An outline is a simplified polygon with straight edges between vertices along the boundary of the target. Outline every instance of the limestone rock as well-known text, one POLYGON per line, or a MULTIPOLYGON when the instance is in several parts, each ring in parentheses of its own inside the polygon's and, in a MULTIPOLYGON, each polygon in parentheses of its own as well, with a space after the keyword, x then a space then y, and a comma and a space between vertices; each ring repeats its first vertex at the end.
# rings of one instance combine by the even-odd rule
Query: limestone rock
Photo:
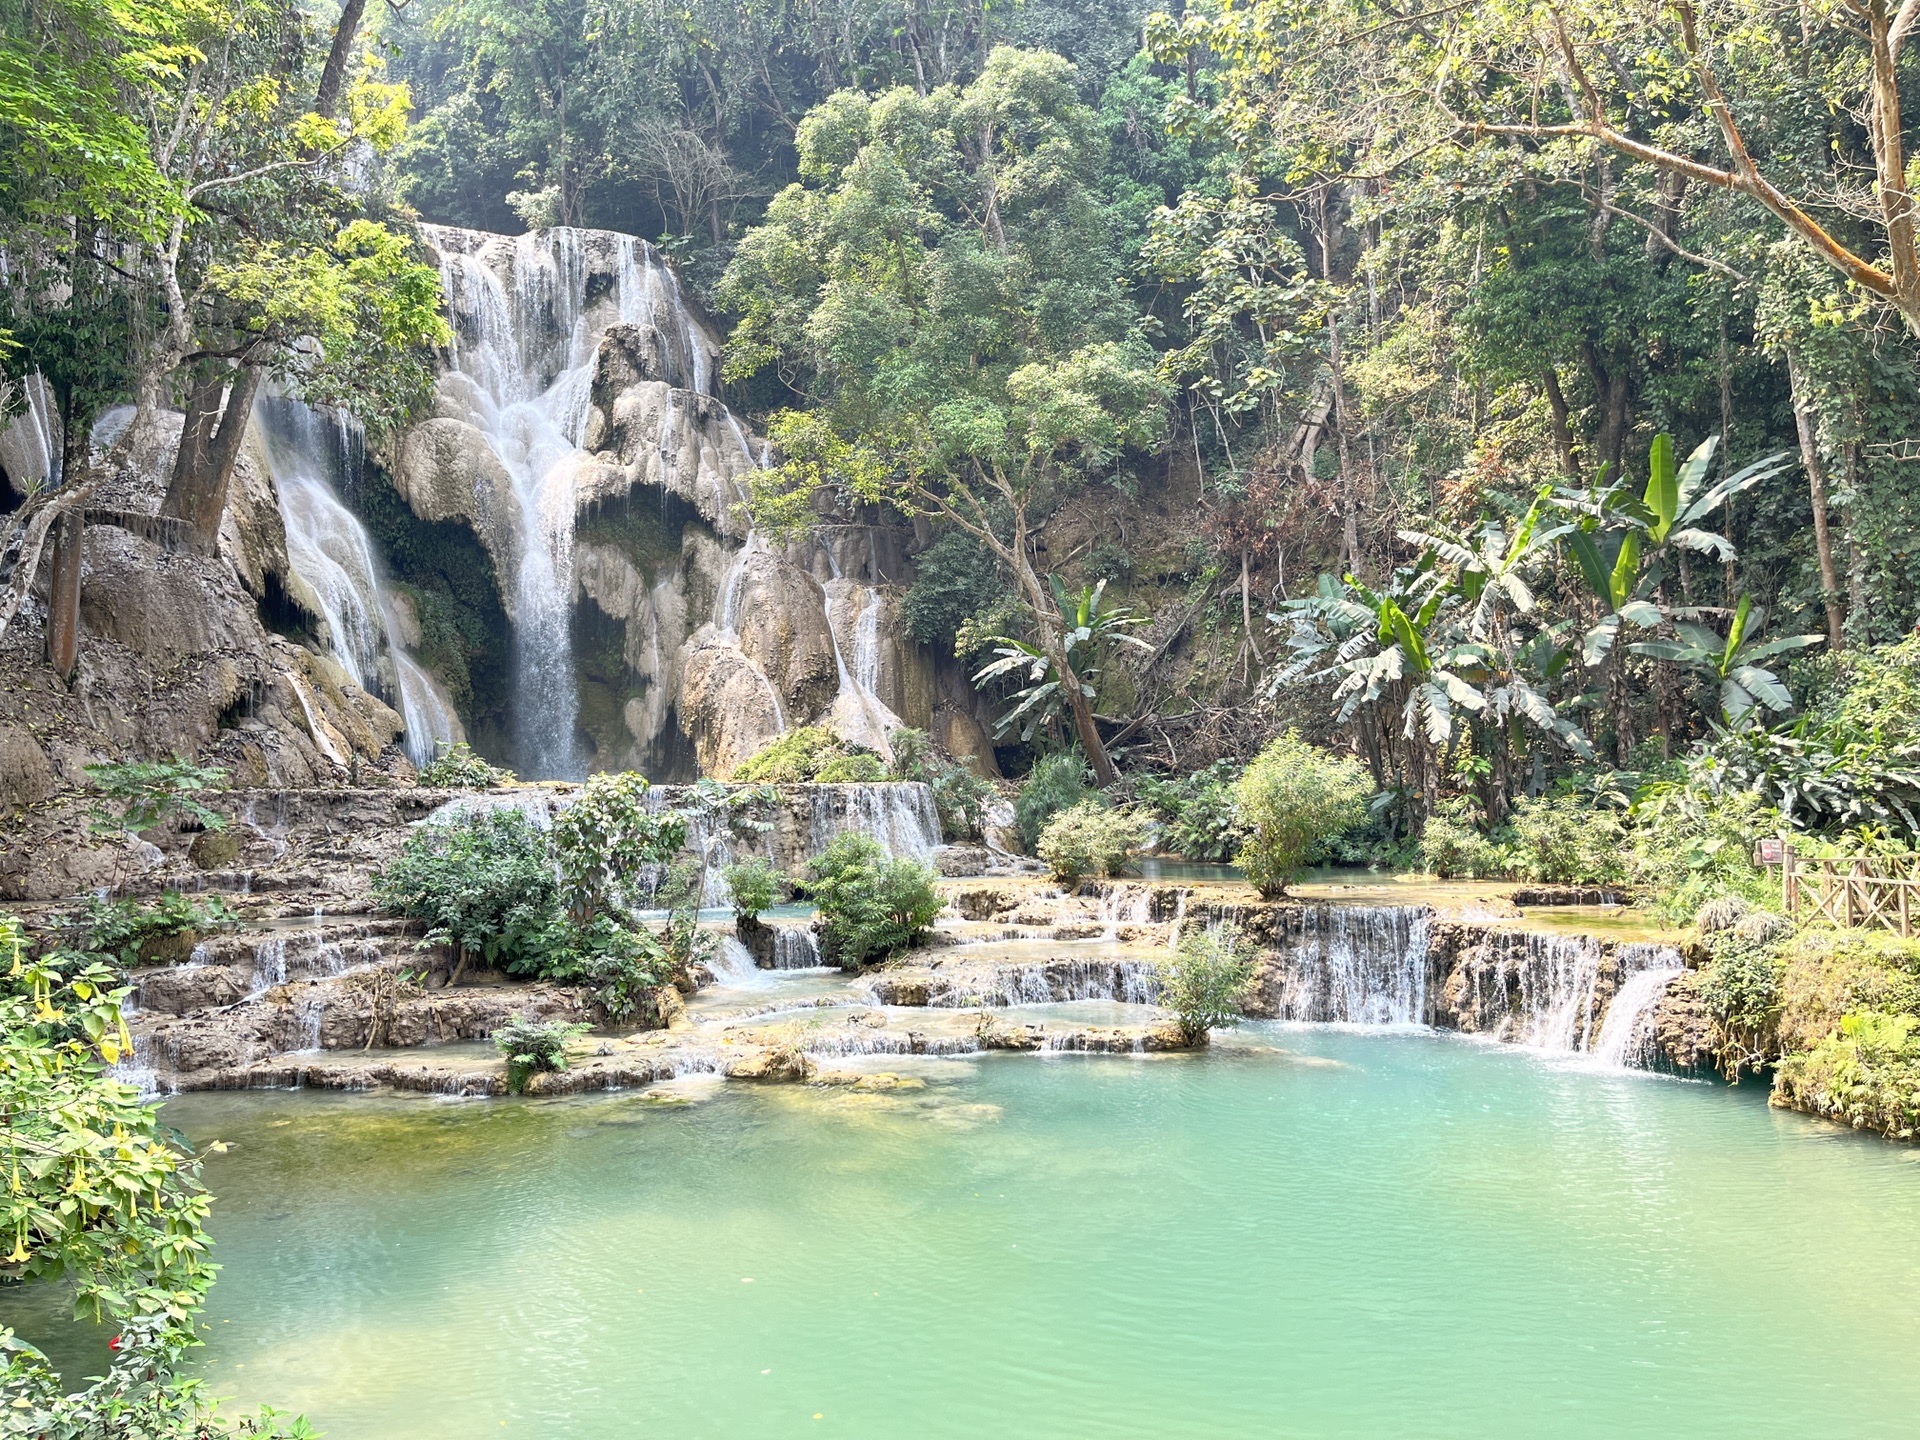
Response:
POLYGON ((0 724, 0 811, 19 809, 41 802, 53 794, 58 782, 47 756, 25 725, 18 724, 0 724))

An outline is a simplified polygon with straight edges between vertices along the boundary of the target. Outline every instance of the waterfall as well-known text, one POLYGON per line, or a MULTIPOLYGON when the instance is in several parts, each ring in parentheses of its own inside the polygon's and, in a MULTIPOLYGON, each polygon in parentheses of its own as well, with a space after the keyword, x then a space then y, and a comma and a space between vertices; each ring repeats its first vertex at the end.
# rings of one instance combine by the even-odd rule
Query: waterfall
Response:
POLYGON ((875 838, 892 857, 928 858, 942 843, 938 810, 930 787, 921 782, 883 782, 863 784, 826 784, 810 786, 809 854, 819 854, 839 833, 854 831, 875 838))
POLYGON ((1650 1069, 1657 1058, 1654 1018, 1659 1004, 1671 982, 1685 970, 1679 952, 1668 946, 1622 945, 1615 956, 1623 978, 1608 1007, 1602 1028, 1591 1049, 1595 1064, 1607 1068, 1650 1069))
MULTIPOLYGON (((1607 1019, 1606 951, 1595 938, 1521 931, 1490 933, 1478 956, 1463 963, 1465 985, 1460 1007, 1463 1025, 1498 1038, 1550 1052, 1599 1054, 1607 1019)), ((1676 971, 1683 967, 1672 947, 1626 943, 1613 950, 1611 975, 1616 1005, 1624 994, 1629 1006, 1651 1005, 1658 994, 1649 995, 1633 983, 1646 971, 1676 971)), ((1611 1042, 1623 1055, 1632 1044, 1636 1021, 1623 1012, 1611 1042)))
POLYGON ((1281 1019, 1366 1025, 1413 1025, 1427 1022, 1428 914, 1422 907, 1317 905, 1303 908, 1297 916, 1298 932, 1287 937, 1277 1016, 1281 1019))
POLYGON ((752 989, 764 988, 771 982, 769 976, 758 968, 746 946, 733 935, 721 936, 707 964, 716 984, 724 987, 752 989))
POLYGON ((819 967, 822 963, 817 941, 810 927, 802 924, 774 926, 773 968, 777 970, 809 969, 819 967))
POLYGON ((403 719, 405 750, 416 766, 432 760, 438 745, 462 738, 455 709, 424 669, 398 644, 396 614, 366 530, 339 499, 337 486, 358 453, 357 438, 344 414, 331 420, 297 402, 267 396, 257 406, 255 418, 286 534, 289 563, 320 606, 330 652, 360 688, 396 703, 403 719))
POLYGON ((441 231, 427 231, 442 254, 443 286, 456 320, 450 354, 453 369, 472 380, 478 393, 477 420, 511 482, 519 544, 508 607, 513 622, 516 686, 513 720, 519 769, 535 778, 581 778, 586 770, 577 745, 578 694, 571 635, 572 546, 575 512, 574 475, 591 383, 595 343, 579 317, 585 292, 579 252, 571 230, 521 236, 515 243, 512 296, 490 267, 446 243, 441 231))

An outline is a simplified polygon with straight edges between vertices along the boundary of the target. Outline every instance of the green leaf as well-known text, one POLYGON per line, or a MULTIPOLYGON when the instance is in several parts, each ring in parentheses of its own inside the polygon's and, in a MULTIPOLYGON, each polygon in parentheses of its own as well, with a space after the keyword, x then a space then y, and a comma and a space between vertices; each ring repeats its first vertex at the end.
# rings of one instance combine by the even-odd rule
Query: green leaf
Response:
POLYGON ((1671 435, 1663 432, 1655 436, 1650 449, 1649 478, 1644 497, 1645 504, 1655 518, 1655 523, 1649 527, 1649 536, 1656 544, 1664 541, 1678 514, 1678 486, 1671 435))

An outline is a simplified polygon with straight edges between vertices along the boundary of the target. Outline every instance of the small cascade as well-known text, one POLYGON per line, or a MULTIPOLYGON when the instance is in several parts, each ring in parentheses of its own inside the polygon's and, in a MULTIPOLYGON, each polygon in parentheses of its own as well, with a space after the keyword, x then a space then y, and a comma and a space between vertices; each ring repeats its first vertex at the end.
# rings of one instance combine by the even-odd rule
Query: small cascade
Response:
POLYGON ((831 714, 831 728, 851 741, 891 759, 890 734, 904 723, 874 692, 879 680, 881 594, 876 586, 864 585, 843 576, 832 544, 822 546, 832 577, 825 586, 827 627, 837 670, 838 690, 831 714), (854 663, 850 668, 836 615, 851 608, 857 599, 859 607, 852 626, 854 663))
POLYGON ((753 989, 765 988, 770 982, 769 977, 757 967, 752 955, 739 939, 729 934, 720 938, 706 964, 717 985, 730 988, 753 989))
POLYGON ((1162 980, 1160 968, 1151 960, 1057 959, 1026 964, 995 966, 977 976, 972 975, 948 988, 933 990, 926 1002, 930 1008, 1008 1007, 1082 1001, 1104 1001, 1143 1005, 1158 1003, 1162 980))
POLYGON ((1105 938, 1110 941, 1118 940, 1118 930, 1121 925, 1139 926, 1151 923, 1153 919, 1153 892, 1145 888, 1109 885, 1101 891, 1096 904, 1095 919, 1103 927, 1105 938))
POLYGON ((295 999, 294 1017, 297 1028, 294 1049, 301 1052, 319 1052, 323 1047, 323 1035, 322 1028, 328 999, 324 993, 311 990, 295 999))
POLYGON ((372 939, 329 940, 319 933, 271 938, 254 947, 252 982, 245 999, 255 999, 292 980, 334 978, 384 959, 380 945, 372 939))
POLYGON ((810 787, 809 854, 819 854, 839 834, 852 830, 875 838, 892 857, 928 858, 940 846, 942 835, 938 811, 931 788, 921 782, 886 782, 882 783, 817 785, 810 787))
POLYGON ((810 926, 799 924, 774 926, 772 953, 774 970, 812 969, 822 965, 817 939, 810 926))
POLYGON ((1591 1050, 1595 1065, 1605 1068, 1626 1069, 1652 1069, 1658 1055, 1654 1021, 1657 1008, 1671 982, 1685 971, 1679 952, 1668 946, 1622 945, 1615 955, 1622 979, 1606 1011, 1604 1022, 1591 1050))
MULTIPOLYGON (((1632 985, 1629 1008, 1658 1000, 1633 984, 1644 972, 1683 969, 1673 947, 1644 944, 1621 944, 1609 955, 1600 941, 1594 938, 1523 931, 1492 934, 1477 956, 1462 966, 1461 1026, 1501 1039, 1554 1053, 1599 1053, 1611 997, 1616 1004, 1632 985)), ((1632 1045, 1636 1022, 1624 1011, 1609 1044, 1623 1053, 1632 1045)))
POLYGON ((1284 938, 1279 1019, 1367 1025, 1413 1025, 1427 1022, 1428 913, 1423 907, 1314 905, 1297 912, 1297 930, 1284 938))
POLYGON ((461 726, 450 700, 397 640, 399 628, 393 602, 365 529, 339 498, 339 486, 355 464, 359 451, 358 436, 342 413, 330 420, 298 402, 268 397, 256 407, 255 419, 285 529, 289 562, 321 608, 331 654, 362 689, 395 703, 402 716, 406 754, 418 766, 430 762, 439 746, 462 738, 461 726))

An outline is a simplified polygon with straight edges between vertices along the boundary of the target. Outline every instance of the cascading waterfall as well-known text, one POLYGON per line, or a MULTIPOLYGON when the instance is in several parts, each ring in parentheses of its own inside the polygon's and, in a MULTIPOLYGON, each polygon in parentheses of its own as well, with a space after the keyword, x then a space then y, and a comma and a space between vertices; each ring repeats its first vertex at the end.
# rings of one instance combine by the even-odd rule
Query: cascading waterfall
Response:
MULTIPOLYGON (((1523 931, 1494 933, 1487 940, 1482 955, 1465 965, 1466 984, 1462 998, 1463 1018, 1479 1031, 1508 1041, 1555 1053, 1599 1054, 1606 1020, 1625 994, 1628 1006, 1650 1008, 1658 1002, 1660 987, 1627 995, 1627 990, 1644 971, 1677 972, 1682 966, 1677 952, 1667 945, 1635 944, 1618 945, 1612 955, 1612 1005, 1604 984, 1607 956, 1604 946, 1595 938, 1523 931)), ((1623 1011, 1610 1046, 1626 1054, 1638 1022, 1623 1011)))
POLYGON ((810 787, 809 854, 819 854, 838 835, 851 830, 875 838, 892 857, 928 858, 942 843, 938 810, 931 788, 920 782, 888 782, 867 784, 835 784, 810 787))
POLYGON ((358 452, 357 436, 344 414, 329 420, 304 404, 264 397, 256 409, 256 423, 278 498, 291 566, 315 597, 327 627, 330 652, 363 690, 397 702, 405 728, 404 741, 408 756, 417 766, 430 762, 439 746, 463 735, 456 711, 428 674, 399 644, 396 614, 365 528, 340 500, 337 485, 358 452))
POLYGON ((1427 911, 1416 907, 1316 905, 1298 911, 1297 929, 1282 942, 1287 956, 1277 1013, 1281 1019, 1365 1025, 1412 1025, 1426 1023, 1429 956, 1427 911))
POLYGON ((1624 977, 1607 1009, 1605 1020, 1591 1050, 1595 1064, 1605 1068, 1649 1069, 1658 1058, 1654 1020, 1658 1006, 1671 982, 1685 971, 1679 952, 1667 946, 1632 945, 1620 947, 1615 957, 1624 977), (1637 964, 1639 968, 1628 971, 1628 967, 1637 964))
POLYGON ((773 969, 780 970, 810 969, 819 967, 822 963, 817 940, 809 926, 795 924, 775 926, 772 951, 773 969))
POLYGON ((832 544, 822 546, 832 577, 828 583, 826 613, 828 633, 836 665, 838 690, 831 714, 834 729, 851 740, 890 758, 889 734, 904 723, 877 695, 880 644, 879 619, 881 600, 879 588, 844 578, 832 544), (835 616, 856 595, 861 607, 853 627, 854 664, 849 666, 835 616))

